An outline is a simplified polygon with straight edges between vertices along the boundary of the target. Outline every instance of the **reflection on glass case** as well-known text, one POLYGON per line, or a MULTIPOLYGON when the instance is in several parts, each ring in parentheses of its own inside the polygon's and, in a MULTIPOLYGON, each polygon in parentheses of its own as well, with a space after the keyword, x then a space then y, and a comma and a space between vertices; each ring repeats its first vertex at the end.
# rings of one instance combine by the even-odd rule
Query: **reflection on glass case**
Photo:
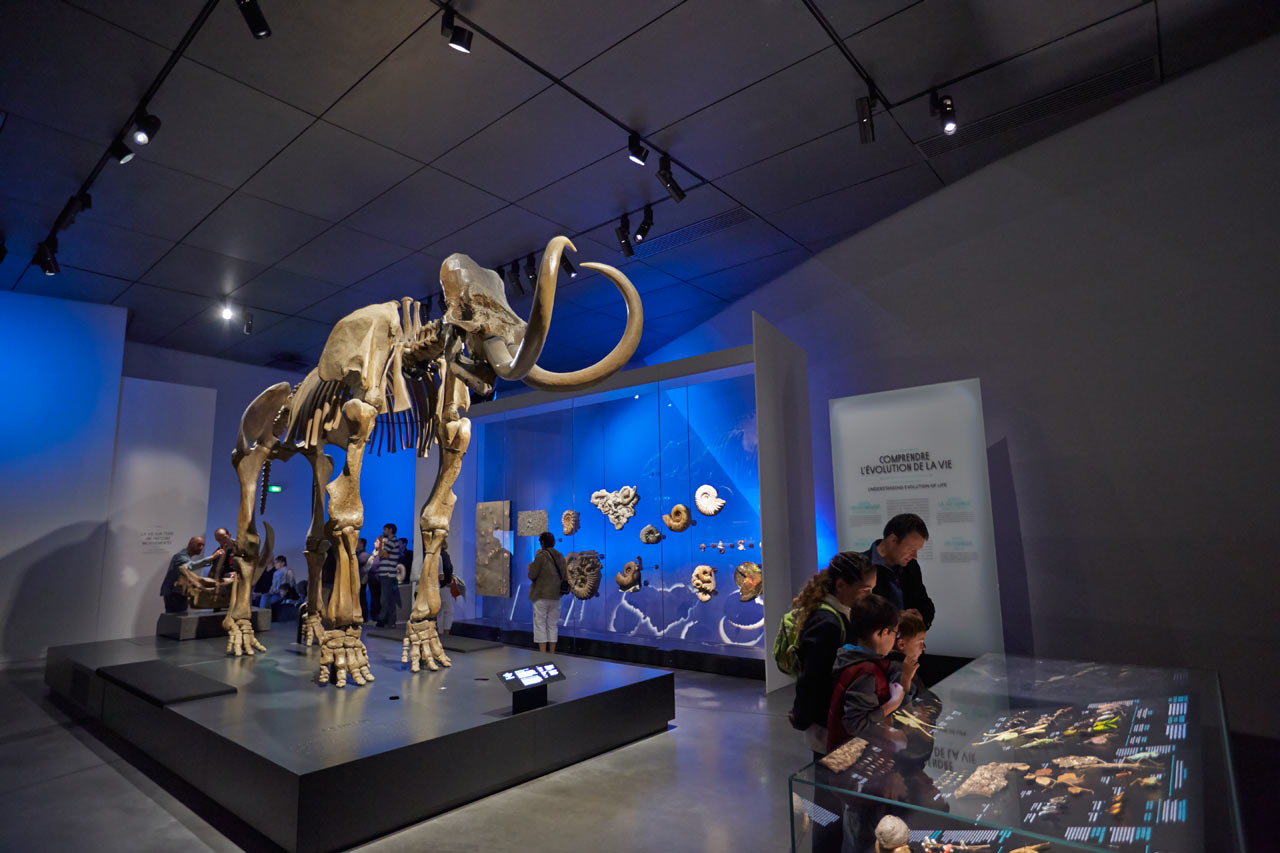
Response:
POLYGON ((1145 853, 1243 849, 1216 673, 986 655, 905 704, 888 724, 853 741, 791 777, 793 850, 875 850, 877 828, 886 816, 900 818, 910 833, 901 851, 983 850, 998 853, 1037 850, 1119 850, 1145 853))
MULTIPOLYGON (((476 502, 506 501, 520 519, 533 510, 545 513, 559 550, 569 559, 572 594, 562 598, 560 634, 762 657, 765 620, 759 589, 767 580, 762 555, 757 457, 754 374, 746 368, 573 399, 557 405, 475 422, 471 446, 476 458, 476 502)), ((530 628, 532 618, 526 569, 539 546, 536 538, 517 535, 512 542, 510 598, 480 595, 477 621, 505 628, 530 628)))

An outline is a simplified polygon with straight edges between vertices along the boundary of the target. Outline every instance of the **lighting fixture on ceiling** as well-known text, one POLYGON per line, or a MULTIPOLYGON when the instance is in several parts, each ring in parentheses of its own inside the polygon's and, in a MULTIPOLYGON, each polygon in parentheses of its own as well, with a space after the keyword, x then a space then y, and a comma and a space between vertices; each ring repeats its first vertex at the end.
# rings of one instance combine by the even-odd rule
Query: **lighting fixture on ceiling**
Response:
POLYGON ((136 154, 121 140, 117 139, 112 142, 109 151, 110 155, 119 163, 123 165, 131 161, 136 154))
POLYGON ((873 114, 873 110, 875 106, 875 99, 872 95, 856 98, 856 105, 860 143, 867 144, 875 141, 875 132, 873 114))
POLYGON ((628 216, 624 213, 621 219, 621 223, 615 230, 615 234, 624 255, 629 258, 634 256, 634 250, 630 240, 630 229, 628 216))
POLYGON ((56 237, 50 237, 38 244, 33 260, 47 276, 57 275, 60 271, 60 266, 56 257, 58 246, 56 237))
POLYGON ((245 312, 244 318, 243 333, 244 335, 248 336, 252 334, 253 326, 253 314, 250 312, 245 312))
POLYGON ((232 306, 229 302, 224 304, 220 313, 223 320, 231 320, 235 314, 232 306))
POLYGON ((69 228, 75 221, 79 213, 92 208, 92 196, 86 192, 80 192, 69 197, 54 225, 56 231, 63 231, 69 228))
POLYGON ((146 145, 155 137, 161 126, 161 121, 156 115, 144 113, 136 122, 132 135, 133 141, 139 145, 146 145))
POLYGON ((931 115, 937 116, 944 134, 950 136, 956 133, 958 126, 952 97, 948 95, 938 95, 936 91, 930 94, 930 109, 931 115))
POLYGON ((658 179, 667 191, 672 200, 679 204, 687 195, 676 181, 671 170, 671 161, 669 155, 663 154, 660 160, 660 168, 656 174, 658 179))
POLYGON ((531 286, 537 287, 537 269, 534 260, 534 256, 531 252, 526 259, 525 270, 525 274, 531 286))
POLYGON ((256 0, 236 0, 237 5, 250 31, 255 39, 264 39, 271 36, 271 30, 256 0))
POLYGON ((518 261, 513 261, 507 273, 507 280, 513 292, 523 295, 524 291, 520 281, 518 261))
POLYGON ((635 242, 642 242, 648 235, 653 225, 653 215, 651 205, 646 204, 644 208, 644 215, 641 223, 635 232, 634 236, 635 242))
POLYGON ((629 160, 639 165, 644 165, 650 151, 642 145, 639 135, 635 133, 630 133, 628 141, 629 160))
POLYGON ((571 279, 576 278, 577 272, 575 266, 571 263, 566 255, 562 254, 560 260, 560 267, 571 279))
POLYGON ((456 24, 454 10, 450 8, 445 8, 442 18, 441 31, 442 35, 448 38, 450 47, 462 53, 470 53, 474 34, 471 30, 456 24))

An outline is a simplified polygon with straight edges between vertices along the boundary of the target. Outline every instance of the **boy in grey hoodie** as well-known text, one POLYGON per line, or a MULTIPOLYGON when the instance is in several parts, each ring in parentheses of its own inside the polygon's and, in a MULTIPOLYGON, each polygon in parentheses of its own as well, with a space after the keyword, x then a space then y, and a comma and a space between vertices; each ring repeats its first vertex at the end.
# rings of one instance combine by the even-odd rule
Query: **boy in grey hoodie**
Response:
POLYGON ((828 753, 853 738, 884 721, 900 706, 905 692, 900 682, 901 670, 899 663, 884 658, 894 648, 900 615, 898 608, 881 596, 873 594, 860 599, 851 606, 849 620, 851 641, 838 650, 833 667, 834 689, 828 715, 828 753))

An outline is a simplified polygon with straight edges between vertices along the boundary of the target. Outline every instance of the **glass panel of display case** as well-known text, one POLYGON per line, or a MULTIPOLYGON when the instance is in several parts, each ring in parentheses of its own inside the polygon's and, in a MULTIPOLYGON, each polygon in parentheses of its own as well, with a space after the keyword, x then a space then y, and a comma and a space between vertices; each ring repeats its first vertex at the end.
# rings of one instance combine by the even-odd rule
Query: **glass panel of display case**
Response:
POLYGON ((995 853, 1032 850, 1200 851, 1244 849, 1217 676, 1213 672, 985 655, 902 706, 889 726, 877 726, 791 777, 793 850, 872 850, 875 828, 886 814, 900 818, 910 831, 909 851, 983 849, 995 853))

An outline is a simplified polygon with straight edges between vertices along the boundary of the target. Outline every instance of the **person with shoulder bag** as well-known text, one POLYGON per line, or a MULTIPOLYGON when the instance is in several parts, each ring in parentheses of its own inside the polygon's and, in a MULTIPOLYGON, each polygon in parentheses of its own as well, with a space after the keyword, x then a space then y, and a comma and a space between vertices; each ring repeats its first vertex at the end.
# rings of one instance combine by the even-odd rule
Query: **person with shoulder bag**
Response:
POLYGON ((528 575, 530 582, 529 597, 533 604, 533 634, 540 651, 554 654, 558 633, 561 598, 567 585, 567 565, 564 557, 555 547, 555 536, 548 531, 544 531, 539 538, 541 547, 528 567, 528 575))

